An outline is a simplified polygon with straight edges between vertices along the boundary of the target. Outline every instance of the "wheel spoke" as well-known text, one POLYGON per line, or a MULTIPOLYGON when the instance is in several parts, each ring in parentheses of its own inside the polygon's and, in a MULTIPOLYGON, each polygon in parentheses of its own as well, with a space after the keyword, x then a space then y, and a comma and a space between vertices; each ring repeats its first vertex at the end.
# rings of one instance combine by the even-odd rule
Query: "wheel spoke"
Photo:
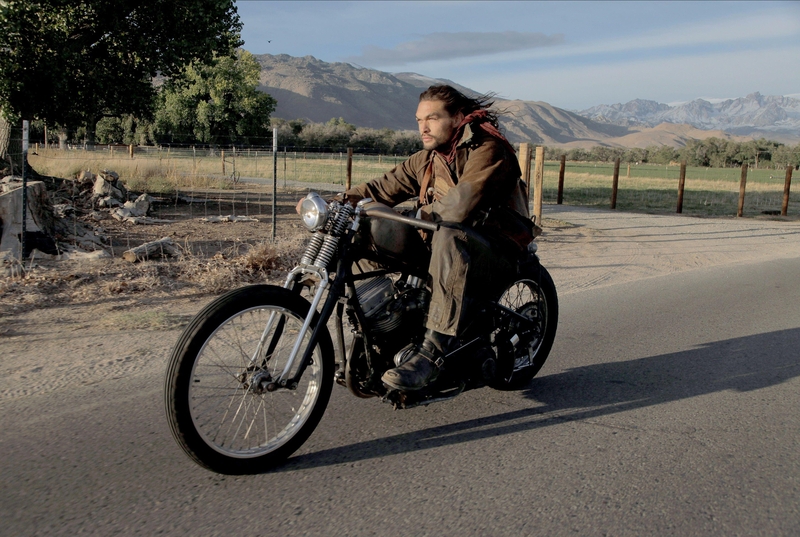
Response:
POLYGON ((264 306, 240 312, 221 325, 208 339, 196 358, 190 391, 190 407, 197 430, 211 447, 229 456, 238 457, 256 456, 271 451, 284 444, 307 418, 314 406, 318 393, 319 359, 315 358, 304 374, 296 390, 281 388, 275 391, 259 393, 261 381, 257 375, 270 374, 270 378, 281 371, 304 319, 291 311, 273 306, 264 306), (249 363, 263 336, 269 344, 270 359, 263 364, 265 368, 253 367, 249 363), (262 333, 271 314, 276 314, 281 322, 275 322, 269 334, 262 333))

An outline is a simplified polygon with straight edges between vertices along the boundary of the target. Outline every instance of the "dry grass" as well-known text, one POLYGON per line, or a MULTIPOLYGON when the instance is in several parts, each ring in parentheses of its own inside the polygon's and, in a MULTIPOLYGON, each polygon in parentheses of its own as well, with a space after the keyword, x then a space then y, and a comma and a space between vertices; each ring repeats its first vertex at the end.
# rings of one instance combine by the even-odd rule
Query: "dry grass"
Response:
POLYGON ((217 294, 247 284, 267 282, 281 284, 286 272, 297 264, 307 237, 306 233, 292 237, 278 240, 274 243, 264 242, 253 245, 241 245, 234 251, 219 252, 211 258, 205 259, 187 252, 182 258, 172 261, 149 261, 132 264, 117 258, 91 264, 72 262, 38 261, 23 267, 17 263, 14 272, 0 279, 0 317, 36 308, 76 303, 85 303, 125 296, 166 294, 171 296, 217 294))
POLYGON ((144 158, 140 159, 110 158, 98 158, 97 153, 80 151, 64 152, 53 150, 40 150, 40 154, 29 156, 30 165, 41 174, 56 177, 75 178, 85 169, 94 173, 107 169, 117 172, 128 190, 153 194, 172 194, 181 189, 227 189, 233 186, 232 180, 222 177, 208 174, 180 166, 180 162, 172 159, 162 159, 144 158))

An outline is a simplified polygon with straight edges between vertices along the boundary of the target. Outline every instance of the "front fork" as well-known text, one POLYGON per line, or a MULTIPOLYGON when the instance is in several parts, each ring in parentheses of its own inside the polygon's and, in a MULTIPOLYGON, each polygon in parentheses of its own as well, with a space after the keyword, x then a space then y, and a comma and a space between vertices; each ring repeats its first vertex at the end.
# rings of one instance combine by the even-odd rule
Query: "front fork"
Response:
MULTIPOLYGON (((345 287, 347 278, 346 261, 346 252, 350 237, 346 235, 341 242, 336 275, 332 280, 327 270, 311 266, 298 266, 287 277, 284 288, 291 290, 297 285, 301 276, 305 274, 311 274, 317 277, 319 282, 305 319, 295 341, 286 364, 275 382, 278 386, 291 389, 295 388, 306 368, 311 362, 314 349, 322 331, 327 329, 327 323, 341 297, 345 295, 345 287), (316 316, 317 317, 315 326, 311 333, 304 351, 301 350, 305 336, 316 316), (322 297, 328 290, 328 296, 323 302, 322 297), (316 313, 321 302, 323 304, 321 311, 316 313), (295 374, 291 373, 297 363, 295 374)), ((267 346, 267 340, 276 320, 277 313, 273 313, 268 321, 252 360, 253 365, 257 362, 259 356, 269 356, 282 335, 283 325, 280 321, 267 346), (263 354, 265 347, 267 352, 263 354)))

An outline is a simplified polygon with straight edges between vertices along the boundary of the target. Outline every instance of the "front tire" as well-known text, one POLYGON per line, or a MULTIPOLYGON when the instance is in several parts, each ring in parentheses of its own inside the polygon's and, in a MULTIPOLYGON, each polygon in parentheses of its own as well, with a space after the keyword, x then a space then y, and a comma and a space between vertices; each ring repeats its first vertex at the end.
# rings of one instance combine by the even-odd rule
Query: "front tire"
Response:
MULTIPOLYGON (((525 387, 541 369, 550 353, 555 337, 558 321, 558 299, 555 285, 548 271, 536 262, 534 267, 527 268, 504 292, 498 303, 523 315, 533 322, 533 329, 526 333, 515 347, 507 349, 499 356, 501 363, 496 380, 492 383, 492 387, 502 390, 513 390, 525 387)), ((514 326, 510 326, 508 332, 517 332, 514 326)))
MULTIPOLYGON (((200 465, 215 472, 226 474, 260 473, 284 461, 306 441, 318 424, 328 403, 333 382, 334 364, 333 346, 327 330, 323 330, 309 364, 295 389, 277 387, 271 383, 281 375, 310 307, 308 301, 286 289, 265 285, 255 285, 232 291, 218 298, 201 311, 184 331, 174 349, 168 365, 165 386, 166 412, 173 436, 187 455, 200 465)), ((317 321, 316 316, 305 336, 290 376, 295 372, 317 321)))

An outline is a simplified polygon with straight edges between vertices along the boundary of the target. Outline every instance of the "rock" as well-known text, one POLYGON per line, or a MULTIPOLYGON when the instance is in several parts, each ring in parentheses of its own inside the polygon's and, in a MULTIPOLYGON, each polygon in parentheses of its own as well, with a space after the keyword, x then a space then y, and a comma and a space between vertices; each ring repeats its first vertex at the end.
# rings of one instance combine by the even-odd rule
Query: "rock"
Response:
POLYGON ((94 184, 93 194, 97 198, 110 197, 121 202, 125 202, 127 199, 127 191, 121 183, 115 183, 108 181, 101 176, 98 176, 94 184))
POLYGON ((5 193, 19 188, 23 185, 21 184, 22 178, 19 176, 5 176, 0 182, 0 192, 5 193))
POLYGON ((111 211, 111 216, 117 220, 135 224, 142 224, 149 225, 167 223, 173 223, 174 221, 170 220, 160 219, 134 215, 132 209, 125 207, 117 208, 111 211))
POLYGON ((65 218, 69 216, 73 216, 75 213, 75 208, 70 204, 66 203, 62 203, 53 205, 53 210, 55 215, 59 218, 65 218))
POLYGON ((120 207, 122 206, 122 202, 110 196, 107 196, 99 199, 98 198, 97 205, 100 208, 109 208, 120 207))
POLYGON ((130 212, 129 216, 139 217, 146 216, 150 209, 152 199, 146 194, 142 194, 134 201, 129 201, 124 203, 124 208, 129 210, 130 212))
POLYGON ((119 175, 117 172, 109 170, 102 170, 97 176, 103 178, 109 182, 116 183, 119 179, 119 175))
POLYGON ((95 180, 95 175, 87 170, 83 170, 78 174, 76 179, 78 183, 83 184, 93 184, 95 180))

